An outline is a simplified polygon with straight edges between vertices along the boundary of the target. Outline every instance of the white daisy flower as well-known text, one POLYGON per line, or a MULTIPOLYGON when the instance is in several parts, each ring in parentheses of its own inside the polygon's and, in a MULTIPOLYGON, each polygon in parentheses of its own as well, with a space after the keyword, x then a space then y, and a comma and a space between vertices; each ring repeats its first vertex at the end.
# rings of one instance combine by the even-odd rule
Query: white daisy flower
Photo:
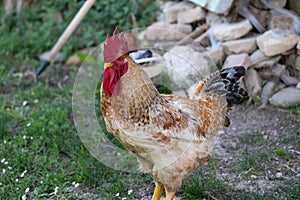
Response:
POLYGON ((22 105, 25 106, 27 105, 28 101, 23 101, 22 105))
POLYGON ((129 190, 128 191, 128 195, 132 195, 130 194, 134 191, 131 189, 129 190))
POLYGON ((20 176, 22 179, 27 172, 27 170, 24 170, 21 174, 20 176))
POLYGON ((58 193, 59 187, 55 187, 54 192, 55 195, 58 193))

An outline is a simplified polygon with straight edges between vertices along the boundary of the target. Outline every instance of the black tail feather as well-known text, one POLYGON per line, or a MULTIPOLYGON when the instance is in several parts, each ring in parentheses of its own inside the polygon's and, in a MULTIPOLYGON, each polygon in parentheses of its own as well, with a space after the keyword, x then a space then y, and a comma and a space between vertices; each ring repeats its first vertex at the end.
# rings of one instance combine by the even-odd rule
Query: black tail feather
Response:
POLYGON ((224 126, 228 127, 230 124, 229 114, 230 108, 231 107, 236 104, 240 104, 241 103, 249 98, 247 92, 241 86, 240 88, 241 79, 245 74, 246 69, 242 66, 234 66, 236 67, 227 68, 210 75, 202 82, 200 82, 200 88, 202 83, 204 83, 206 87, 205 88, 205 94, 219 95, 225 98, 228 106, 228 110, 225 116, 224 122, 224 126))
MULTIPOLYGON (((247 93, 244 89, 240 87, 240 80, 245 74, 246 69, 242 66, 234 66, 236 67, 227 68, 220 71, 218 71, 212 74, 202 81, 196 84, 192 91, 198 91, 197 88, 203 88, 203 83, 205 86, 204 92, 207 94, 217 95, 221 96, 225 98, 228 104, 228 107, 232 107, 235 104, 239 104, 248 99, 249 98, 247 93)), ((200 94, 193 93, 197 96, 201 95, 201 92, 197 92, 200 94)))
POLYGON ((244 89, 240 87, 240 78, 245 75, 245 68, 242 66, 235 66, 235 67, 223 69, 221 72, 221 77, 222 81, 225 85, 226 93, 225 97, 229 107, 233 106, 233 105, 242 103, 243 101, 248 99, 249 98, 247 93, 244 89))

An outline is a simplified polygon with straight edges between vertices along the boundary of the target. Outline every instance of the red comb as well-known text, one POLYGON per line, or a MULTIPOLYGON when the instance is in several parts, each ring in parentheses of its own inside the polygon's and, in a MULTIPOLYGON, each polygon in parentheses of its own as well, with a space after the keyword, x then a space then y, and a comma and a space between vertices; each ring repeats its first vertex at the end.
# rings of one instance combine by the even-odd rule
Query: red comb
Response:
POLYGON ((122 55, 129 52, 126 40, 125 39, 125 32, 121 32, 119 35, 117 28, 114 31, 112 36, 111 37, 108 33, 106 40, 104 44, 104 62, 106 63, 110 63, 112 62, 121 55, 122 55))

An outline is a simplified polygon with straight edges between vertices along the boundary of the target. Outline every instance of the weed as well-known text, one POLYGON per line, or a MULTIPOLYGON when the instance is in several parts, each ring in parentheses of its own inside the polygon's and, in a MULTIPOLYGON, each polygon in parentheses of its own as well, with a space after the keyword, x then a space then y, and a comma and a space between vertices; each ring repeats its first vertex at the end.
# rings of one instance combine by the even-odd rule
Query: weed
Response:
POLYGON ((184 181, 182 187, 179 191, 178 194, 182 193, 183 199, 187 199, 191 200, 196 199, 205 199, 213 197, 222 197, 226 196, 229 191, 229 186, 226 184, 221 180, 217 178, 215 171, 211 170, 210 171, 206 171, 202 169, 201 169, 194 173, 195 174, 184 181))
POLYGON ((244 134, 241 136, 239 136, 239 138, 240 142, 246 144, 257 145, 262 146, 267 144, 269 142, 262 136, 265 136, 261 133, 256 131, 251 131, 250 133, 244 134))
POLYGON ((281 149, 277 149, 275 152, 277 156, 281 157, 285 157, 287 153, 286 152, 285 150, 281 149))

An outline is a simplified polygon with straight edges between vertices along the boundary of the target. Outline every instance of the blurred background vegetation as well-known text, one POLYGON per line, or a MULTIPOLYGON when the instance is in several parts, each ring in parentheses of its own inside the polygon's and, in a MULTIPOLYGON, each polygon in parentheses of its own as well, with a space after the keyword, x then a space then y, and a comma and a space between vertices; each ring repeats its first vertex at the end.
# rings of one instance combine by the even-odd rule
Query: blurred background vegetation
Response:
MULTIPOLYGON (((17 61, 28 61, 36 67, 37 63, 34 62, 41 53, 51 49, 60 36, 84 3, 84 0, 72 0, 66 1, 62 0, 50 1, 46 1, 30 0, 28 5, 18 14, 15 9, 8 15, 5 14, 5 9, 4 4, 0 4, 0 14, 1 18, 0 31, 0 57, 5 59, 11 63, 5 63, 10 65, 17 61)), ((111 33, 117 25, 122 30, 134 29, 133 17, 136 17, 136 25, 141 28, 145 27, 155 19, 157 8, 155 1, 131 0, 102 0, 96 2, 73 34, 64 46, 62 50, 66 55, 70 55, 74 51, 84 48, 97 45, 105 39, 106 33, 111 33)))

